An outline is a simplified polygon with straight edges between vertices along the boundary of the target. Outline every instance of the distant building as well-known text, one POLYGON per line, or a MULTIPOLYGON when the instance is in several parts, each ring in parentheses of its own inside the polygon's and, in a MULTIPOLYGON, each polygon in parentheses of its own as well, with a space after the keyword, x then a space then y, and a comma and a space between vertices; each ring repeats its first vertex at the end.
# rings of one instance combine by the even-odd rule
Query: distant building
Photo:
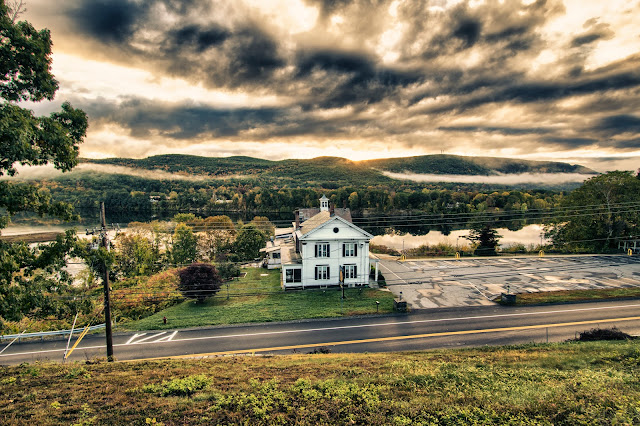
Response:
POLYGON ((336 286, 342 284, 351 287, 369 284, 370 263, 369 254, 369 241, 373 236, 352 223, 349 208, 337 209, 330 207, 328 198, 324 196, 320 200, 320 209, 301 209, 296 212, 296 219, 293 227, 286 230, 276 230, 276 236, 288 236, 284 238, 276 238, 268 243, 266 248, 261 250, 267 254, 265 262, 268 268, 282 267, 282 287, 286 289, 336 286))

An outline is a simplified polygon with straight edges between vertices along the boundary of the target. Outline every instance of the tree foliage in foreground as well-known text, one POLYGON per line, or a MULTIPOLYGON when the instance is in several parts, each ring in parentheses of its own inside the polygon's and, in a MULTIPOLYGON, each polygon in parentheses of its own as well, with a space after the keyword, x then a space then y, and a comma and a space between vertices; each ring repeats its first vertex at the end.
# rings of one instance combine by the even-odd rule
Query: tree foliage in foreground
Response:
POLYGON ((555 246, 574 251, 603 252, 618 248, 618 242, 627 239, 640 238, 640 180, 633 176, 630 172, 614 171, 589 179, 580 187, 564 198, 557 215, 551 222, 546 234, 547 238, 551 238, 555 246))
POLYGON ((195 263, 179 270, 178 273, 180 280, 178 288, 184 297, 194 299, 201 304, 205 299, 214 295, 220 290, 222 281, 219 273, 214 265, 202 263, 195 263))
MULTIPOLYGON (((51 73, 51 37, 48 30, 37 30, 28 22, 15 22, 15 11, 10 11, 4 0, 0 0, 0 153, 0 176, 6 175, 13 176, 17 173, 16 164, 29 165, 43 165, 51 163, 59 170, 68 171, 78 163, 78 146, 86 136, 87 116, 82 110, 75 109, 68 103, 64 103, 61 110, 46 117, 37 117, 31 110, 18 106, 16 102, 52 100, 59 85, 51 73)), ((8 243, 0 241, 0 318, 18 321, 25 315, 40 317, 62 315, 66 309, 56 296, 69 288, 70 278, 62 271, 67 253, 74 247, 75 235, 68 233, 51 244, 32 248, 23 243, 8 243)), ((6 227, 12 214, 23 211, 54 215, 64 219, 73 217, 71 206, 66 204, 53 202, 49 194, 31 185, 2 181, 0 185, 0 229, 6 227)))

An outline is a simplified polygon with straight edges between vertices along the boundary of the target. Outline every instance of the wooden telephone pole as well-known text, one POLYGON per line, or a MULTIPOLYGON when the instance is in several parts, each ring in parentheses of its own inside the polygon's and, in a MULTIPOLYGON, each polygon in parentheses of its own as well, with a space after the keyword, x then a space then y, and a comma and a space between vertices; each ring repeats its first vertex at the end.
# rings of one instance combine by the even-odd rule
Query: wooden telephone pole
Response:
MULTIPOLYGON (((106 259, 103 259, 103 266, 104 302, 105 323, 106 329, 106 336, 107 358, 109 362, 113 362, 113 353, 112 330, 110 304, 109 271, 106 259)), ((101 202, 101 243, 102 247, 108 250, 108 238, 106 225, 105 210, 104 202, 101 202)))

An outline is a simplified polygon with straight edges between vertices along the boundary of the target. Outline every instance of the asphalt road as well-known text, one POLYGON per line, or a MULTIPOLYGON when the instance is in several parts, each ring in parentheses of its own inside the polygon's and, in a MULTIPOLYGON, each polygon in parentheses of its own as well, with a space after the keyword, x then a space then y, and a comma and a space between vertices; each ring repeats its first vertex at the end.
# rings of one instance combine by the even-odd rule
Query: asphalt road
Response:
MULTIPOLYGON (((197 357, 242 354, 278 354, 305 353, 321 347, 327 347, 333 352, 363 352, 408 351, 452 347, 511 344, 535 342, 560 341, 575 337, 577 333, 596 327, 616 327, 630 334, 640 335, 640 300, 528 307, 479 306, 435 309, 402 315, 235 326, 168 331, 155 331, 132 333, 115 333, 114 338, 114 355, 119 361, 172 357, 197 357)), ((66 339, 14 343, 0 357, 0 364, 5 365, 39 361, 62 361, 67 343, 66 339)), ((106 356, 104 334, 86 336, 68 359, 74 362, 106 356)), ((5 341, 0 350, 7 346, 5 341)))

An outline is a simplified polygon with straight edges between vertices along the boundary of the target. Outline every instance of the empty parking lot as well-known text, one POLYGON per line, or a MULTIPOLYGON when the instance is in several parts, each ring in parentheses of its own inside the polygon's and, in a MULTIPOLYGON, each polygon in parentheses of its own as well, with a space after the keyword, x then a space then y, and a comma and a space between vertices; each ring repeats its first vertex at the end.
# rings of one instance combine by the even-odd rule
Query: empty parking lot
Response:
POLYGON ((493 304, 492 299, 504 292, 518 293, 582 289, 597 289, 617 287, 640 287, 640 256, 620 256, 595 255, 590 256, 506 257, 450 260, 410 260, 403 262, 385 259, 380 259, 380 269, 386 279, 389 289, 397 296, 402 296, 413 309, 422 309, 444 307, 488 305, 493 304))

